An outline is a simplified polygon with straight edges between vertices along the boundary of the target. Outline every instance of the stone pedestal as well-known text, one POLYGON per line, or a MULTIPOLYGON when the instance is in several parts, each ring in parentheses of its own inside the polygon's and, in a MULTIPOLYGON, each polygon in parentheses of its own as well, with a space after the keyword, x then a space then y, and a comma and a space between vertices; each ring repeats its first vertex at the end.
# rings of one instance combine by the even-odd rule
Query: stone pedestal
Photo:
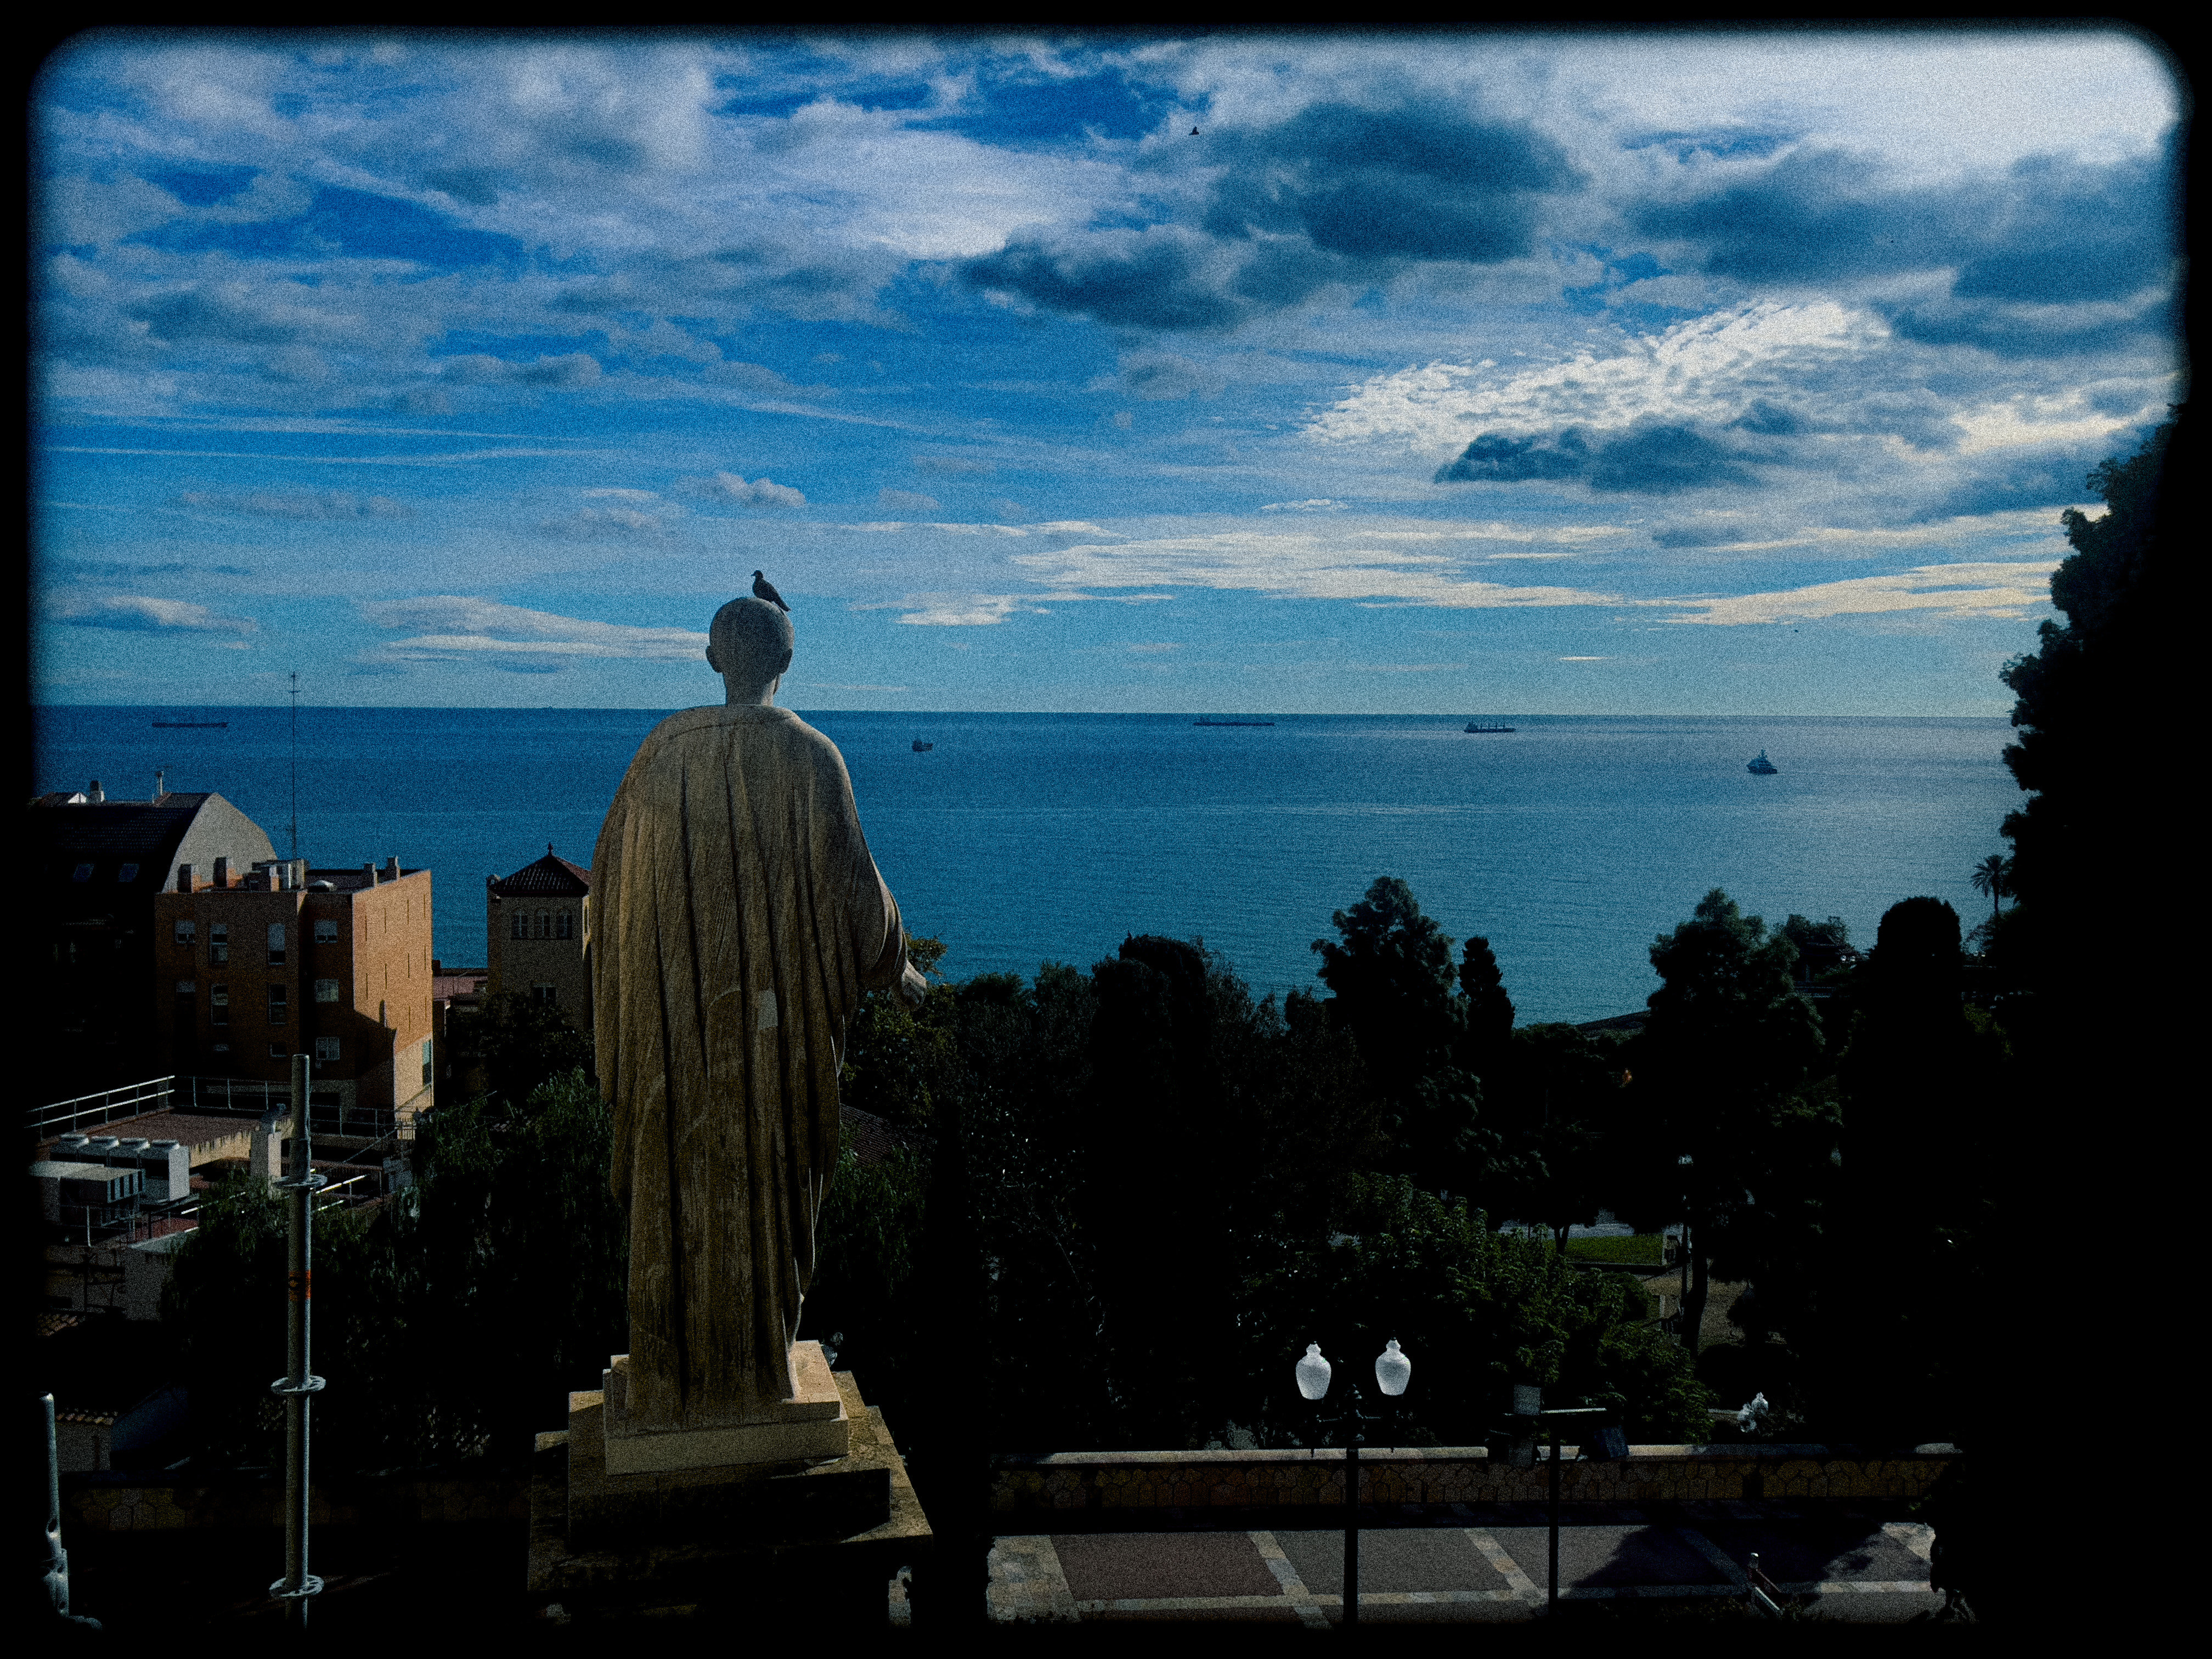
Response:
POLYGON ((643 1434, 618 1432, 624 1366, 619 1358, 608 1370, 605 1389, 571 1395, 568 1428, 538 1436, 533 1468, 530 1591, 534 1600, 573 1615, 692 1607, 753 1627, 787 1617, 809 1626, 873 1626, 886 1621, 891 1577, 927 1558, 933 1535, 881 1414, 864 1403, 850 1373, 832 1373, 817 1344, 794 1348, 794 1397, 775 1420, 715 1429, 643 1434))

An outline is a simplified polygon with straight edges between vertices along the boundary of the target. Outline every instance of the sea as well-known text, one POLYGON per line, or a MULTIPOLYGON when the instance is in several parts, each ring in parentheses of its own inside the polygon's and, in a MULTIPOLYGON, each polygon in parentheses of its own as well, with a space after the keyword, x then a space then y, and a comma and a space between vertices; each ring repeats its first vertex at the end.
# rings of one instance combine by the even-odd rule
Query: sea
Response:
MULTIPOLYGON (((1401 877, 1450 937, 1488 937, 1522 1022, 1594 1020, 1638 1010, 1656 986, 1649 947, 1715 887, 1776 925, 1790 913, 1846 921, 1853 942, 1870 945, 1884 908, 1918 894, 1950 900, 1970 927, 1986 908, 1968 878, 2021 796, 2002 762, 2008 723, 1993 718, 1498 716, 1511 733, 1467 733, 1462 717, 1285 714, 1266 726, 1196 726, 1194 715, 800 711, 844 753, 870 846, 912 932, 945 940, 945 975, 1034 974, 1048 961, 1090 967, 1133 933, 1200 939, 1261 994, 1320 989, 1313 945, 1378 875, 1401 877), (1746 765, 1763 750, 1778 771, 1754 776, 1746 765)), ((147 798, 161 769, 172 791, 216 791, 263 825, 278 853, 331 867, 387 860, 434 871, 436 954, 449 966, 485 962, 483 878, 513 872, 552 849, 586 865, 611 798, 641 738, 670 710, 300 708, 265 707, 184 710, 70 705, 36 710, 36 790, 80 789, 97 777, 111 798, 147 798), (156 728, 155 720, 223 720, 218 728, 156 728)))

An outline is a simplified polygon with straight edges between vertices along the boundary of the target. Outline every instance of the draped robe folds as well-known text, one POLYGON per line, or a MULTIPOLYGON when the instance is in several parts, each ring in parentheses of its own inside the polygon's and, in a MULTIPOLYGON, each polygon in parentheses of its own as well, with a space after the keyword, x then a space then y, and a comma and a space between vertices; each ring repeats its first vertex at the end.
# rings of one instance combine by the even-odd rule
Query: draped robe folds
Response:
POLYGON ((817 1256, 816 1220, 839 1151, 838 1082, 845 1027, 863 989, 896 984, 905 965, 901 917, 863 839, 848 778, 836 745, 788 711, 765 705, 686 710, 664 721, 646 738, 620 787, 594 850, 592 963, 598 1074, 614 1113, 612 1187, 630 1213, 629 1421, 635 1428, 704 1428, 761 1420, 793 1392, 788 1356, 817 1256))

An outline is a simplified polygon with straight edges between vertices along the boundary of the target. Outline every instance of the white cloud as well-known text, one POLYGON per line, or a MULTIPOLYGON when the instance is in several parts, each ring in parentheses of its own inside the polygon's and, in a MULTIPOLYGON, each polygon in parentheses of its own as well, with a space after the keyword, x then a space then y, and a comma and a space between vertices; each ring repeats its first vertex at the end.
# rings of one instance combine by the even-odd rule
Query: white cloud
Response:
POLYGON ((1686 613, 1665 618, 1668 623, 1738 625, 1917 611, 1946 617, 2020 618, 2030 606, 2049 600, 2049 576, 2058 562, 2056 559, 2009 562, 1968 562, 1922 566, 1904 573, 1817 584, 1796 589, 1730 597, 1656 602, 1686 606, 1686 613))
POLYGON ((64 593, 55 598, 51 612, 58 619, 76 625, 132 632, 193 632, 254 633, 259 624, 251 618, 225 617, 198 604, 171 599, 141 595, 92 595, 64 593))
POLYGON ((1018 613, 1051 614, 1029 596, 969 593, 910 593, 900 600, 848 606, 853 611, 897 609, 908 612, 897 619, 902 624, 950 627, 984 626, 998 624, 1018 613))
POLYGON ((391 629, 420 629, 430 631, 380 647, 379 659, 448 659, 501 655, 696 661, 709 640, 706 633, 672 628, 647 628, 584 620, 463 596, 428 596, 390 601, 357 601, 357 609, 373 625, 391 629))
POLYGON ((1263 512, 1333 513, 1348 510, 1349 502, 1328 498, 1316 498, 1302 501, 1277 502, 1263 504, 1260 510, 1263 512))
POLYGON ((795 507, 805 505, 806 497, 797 489, 776 483, 765 475, 750 483, 739 475, 720 470, 708 477, 680 479, 678 487, 695 495, 740 505, 795 507))
POLYGON ((893 511, 920 512, 937 510, 941 504, 936 500, 924 494, 885 487, 878 491, 877 502, 879 507, 893 511))
MULTIPOLYGON (((565 516, 545 519, 537 526, 541 533, 568 540, 623 540, 651 542, 663 540, 672 533, 671 519, 682 510, 669 506, 659 511, 646 511, 633 506, 583 507, 565 516)), ((637 492, 611 492, 629 495, 637 492)))
POLYGON ((258 490, 243 492, 185 491, 176 498, 178 505, 198 511, 300 520, 401 520, 414 516, 414 510, 404 501, 384 495, 360 495, 337 490, 258 490))
MULTIPOLYGON (((1248 530, 1132 541, 1120 545, 1085 544, 1012 556, 1012 562, 1051 586, 1115 587, 1176 586, 1256 592, 1287 597, 1349 600, 1388 600, 1462 609, 1618 604, 1616 596, 1565 587, 1509 586, 1458 575, 1452 555, 1360 545, 1364 537, 1285 530, 1248 530)), ((1441 538, 1449 532, 1407 532, 1441 538)))
POLYGON ((1487 359, 1474 365, 1438 362, 1374 377, 1308 424, 1310 435, 1334 443, 1399 442, 1425 450, 1455 450, 1485 431, 1522 434, 1552 432, 1572 424, 1615 429, 1644 418, 1723 422, 1739 418, 1760 398, 1790 398, 1803 377, 1844 357, 1871 351, 1888 337, 1880 320, 1832 301, 1791 305, 1768 301, 1715 313, 1626 343, 1626 349, 1605 356, 1585 351, 1540 368, 1509 374, 1487 359))

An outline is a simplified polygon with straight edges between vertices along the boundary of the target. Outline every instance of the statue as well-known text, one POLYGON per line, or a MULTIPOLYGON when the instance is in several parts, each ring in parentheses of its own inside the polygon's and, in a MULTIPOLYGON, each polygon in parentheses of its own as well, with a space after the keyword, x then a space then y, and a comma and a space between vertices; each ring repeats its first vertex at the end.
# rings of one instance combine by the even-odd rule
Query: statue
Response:
POLYGON ((592 961, 598 1076, 614 1111, 613 1188, 630 1212, 629 1342, 621 1413, 625 1433, 714 1430, 766 1422, 797 1395, 791 1352, 817 1253, 814 1228, 839 1150, 838 1084, 845 1029, 864 988, 894 988, 909 1005, 920 1002, 926 981, 907 961, 900 914, 865 844, 845 765, 832 742, 772 701, 793 655, 793 625, 776 605, 741 597, 714 617, 706 659, 725 681, 726 702, 677 713, 647 735, 620 787, 594 850, 592 961))

